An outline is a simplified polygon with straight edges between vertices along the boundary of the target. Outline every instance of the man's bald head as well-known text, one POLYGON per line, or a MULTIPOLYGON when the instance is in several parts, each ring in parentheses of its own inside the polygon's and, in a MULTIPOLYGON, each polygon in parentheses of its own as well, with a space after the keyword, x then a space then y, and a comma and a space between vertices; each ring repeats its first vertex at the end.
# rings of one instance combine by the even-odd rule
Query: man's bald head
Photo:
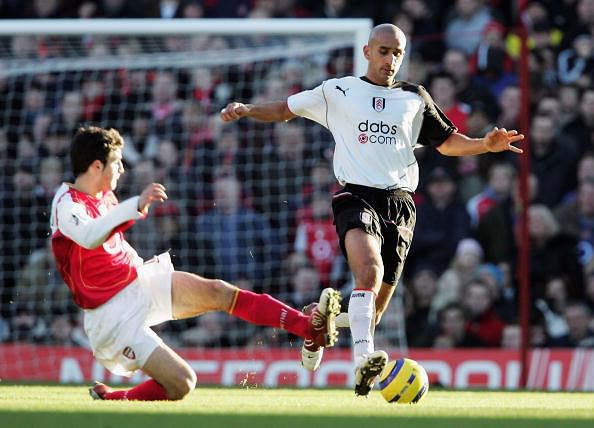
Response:
POLYGON ((406 38, 402 30, 393 24, 386 23, 376 26, 371 30, 368 43, 363 49, 364 56, 368 61, 368 68, 366 76, 370 81, 376 84, 386 86, 390 86, 394 83, 396 74, 401 66, 405 52, 406 38))
POLYGON ((376 25, 371 31, 369 37, 368 44, 372 42, 372 40, 377 40, 381 39, 385 37, 393 37, 399 39, 404 47, 406 43, 406 38, 402 30, 398 27, 392 24, 388 23, 376 25))

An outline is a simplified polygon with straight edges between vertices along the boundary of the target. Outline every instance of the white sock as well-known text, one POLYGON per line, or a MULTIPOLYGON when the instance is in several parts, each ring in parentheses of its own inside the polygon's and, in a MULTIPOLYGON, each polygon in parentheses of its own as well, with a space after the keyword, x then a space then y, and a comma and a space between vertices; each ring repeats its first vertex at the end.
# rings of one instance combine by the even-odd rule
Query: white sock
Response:
POLYGON ((375 307, 375 294, 370 290, 364 290, 358 289, 351 292, 349 303, 348 315, 353 345, 353 360, 355 365, 359 365, 364 356, 374 352, 374 342, 373 337, 374 329, 375 307))

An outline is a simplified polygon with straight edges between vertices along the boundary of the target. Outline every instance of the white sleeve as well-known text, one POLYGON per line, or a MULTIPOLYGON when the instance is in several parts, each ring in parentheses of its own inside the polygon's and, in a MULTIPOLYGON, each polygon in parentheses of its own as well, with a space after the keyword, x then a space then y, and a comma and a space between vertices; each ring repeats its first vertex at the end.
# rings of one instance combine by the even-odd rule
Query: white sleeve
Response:
POLYGON ((327 128, 327 112, 328 108, 326 96, 324 92, 324 88, 327 82, 323 82, 322 84, 313 89, 300 92, 288 97, 287 102, 290 111, 294 114, 314 121, 327 128))
POLYGON ((93 218, 89 216, 84 205, 73 201, 69 198, 62 198, 56 206, 56 213, 57 227, 64 235, 84 248, 91 249, 98 247, 103 243, 115 227, 130 220, 134 220, 142 218, 142 214, 138 212, 138 203, 139 195, 125 201, 119 204, 107 214, 97 218, 93 218))

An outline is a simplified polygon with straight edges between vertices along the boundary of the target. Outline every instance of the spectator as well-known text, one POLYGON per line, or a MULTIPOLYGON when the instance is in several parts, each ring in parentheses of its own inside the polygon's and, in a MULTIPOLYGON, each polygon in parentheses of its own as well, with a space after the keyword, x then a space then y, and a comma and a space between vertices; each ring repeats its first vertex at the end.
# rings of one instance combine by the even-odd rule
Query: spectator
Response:
POLYGON ((521 346, 521 327, 516 324, 509 324, 504 327, 502 334, 501 347, 505 349, 510 349, 519 350, 521 346))
POLYGON ((315 192, 312 196, 310 204, 311 210, 311 215, 302 219, 297 228, 294 248, 296 252, 306 254, 309 260, 317 270, 322 284, 327 287, 330 283, 330 276, 339 254, 339 246, 333 222, 330 201, 326 193, 315 192))
POLYGON ((551 27, 548 21, 543 19, 535 22, 531 29, 529 39, 532 45, 529 52, 529 67, 531 84, 534 89, 532 92, 533 100, 538 100, 548 89, 554 89, 557 84, 557 62, 556 58, 557 46, 559 37, 554 36, 555 32, 551 27))
POLYGON ((252 8, 252 0, 214 0, 205 4, 205 17, 210 18, 246 18, 252 8))
POLYGON ((254 192, 256 208, 267 216, 272 227, 280 237, 282 255, 290 252, 296 231, 296 211, 302 204, 301 190, 305 184, 305 178, 302 171, 307 171, 320 159, 314 159, 305 153, 306 147, 305 128, 301 122, 294 121, 288 124, 275 124, 272 144, 265 148, 262 158, 259 162, 259 171, 255 173, 254 192))
POLYGON ((184 209, 187 200, 189 199, 189 195, 193 195, 189 188, 194 185, 184 173, 183 169, 180 166, 182 162, 181 150, 176 142, 169 140, 164 140, 160 142, 155 160, 158 180, 166 187, 171 198, 180 204, 184 204, 184 209))
POLYGON ((167 202, 154 208, 153 217, 153 222, 158 239, 156 247, 163 250, 177 249, 171 255, 178 267, 183 268, 187 268, 192 267, 192 262, 195 258, 189 248, 191 247, 190 242, 192 239, 188 232, 189 224, 189 220, 185 214, 175 202, 167 202))
POLYGON ((195 234, 199 250, 200 270, 205 272, 206 277, 220 277, 229 281, 234 281, 238 279, 247 279, 261 284, 264 280, 268 281, 276 274, 279 257, 277 239, 265 218, 260 214, 252 210, 241 206, 241 186, 236 177, 228 173, 224 173, 216 177, 213 185, 215 198, 215 207, 198 217, 195 224, 195 234))
POLYGON ((554 135, 555 124, 549 116, 533 116, 530 132, 532 145, 531 162, 532 170, 537 177, 540 185, 536 200, 550 208, 554 208, 558 204, 565 193, 575 186, 575 170, 577 163, 577 154, 572 147, 567 145, 565 141, 559 139, 554 135))
POLYGON ((477 278, 487 285, 493 302, 493 307, 498 317, 506 323, 517 322, 518 309, 516 301, 516 291, 511 282, 507 277, 506 270, 509 266, 505 264, 499 266, 492 263, 482 263, 477 270, 477 278))
POLYGON ((313 265, 306 263, 298 267, 291 278, 291 288, 288 300, 288 304, 296 308, 303 308, 316 300, 316 299, 323 287, 320 281, 320 275, 317 269, 313 265))
MULTIPOLYGON (((592 144, 592 135, 594 131, 594 89, 587 89, 582 92, 579 104, 579 113, 576 118, 566 124, 561 130, 561 134, 566 138, 576 147, 578 157, 587 151, 591 151, 594 147, 592 144)), ((575 111, 576 104, 572 107, 575 111)))
POLYGON ((54 130, 59 130, 63 134, 68 136, 73 135, 75 130, 81 125, 84 119, 83 116, 83 101, 82 94, 78 91, 69 91, 63 95, 57 115, 54 120, 55 126, 54 130))
POLYGON ((41 82, 33 81, 29 87, 25 91, 23 98, 23 107, 20 114, 20 129, 25 133, 32 133, 35 122, 38 117, 43 114, 46 107, 46 92, 41 82))
POLYGON ((137 116, 133 118, 130 132, 125 137, 126 143, 123 154, 126 156, 126 162, 133 166, 140 162, 143 159, 152 158, 156 156, 158 152, 159 139, 151 130, 150 114, 141 112, 137 116))
POLYGON ((50 132, 41 142, 38 148, 38 152, 37 156, 41 159, 48 156, 55 157, 65 161, 68 161, 67 157, 68 137, 65 129, 58 125, 59 126, 50 126, 50 132))
POLYGON ((487 87, 496 98, 506 86, 517 83, 517 78, 513 71, 513 62, 506 50, 505 37, 506 29, 502 24, 496 21, 490 21, 483 31, 482 37, 474 54, 471 59, 471 66, 475 71, 478 76, 480 82, 487 87))
POLYGON ((547 282, 544 295, 535 299, 535 306, 541 313, 544 320, 545 331, 548 337, 552 339, 556 339, 567 334, 568 327, 563 315, 569 299, 566 281, 559 277, 553 277, 547 282))
POLYGON ((430 90, 437 105, 439 106, 458 129, 458 132, 467 133, 467 125, 466 121, 470 111, 469 105, 459 102, 456 98, 454 80, 452 76, 444 72, 431 76, 430 85, 430 90))
POLYGON ((157 10, 149 6, 152 3, 144 1, 131 2, 124 0, 100 0, 97 15, 98 17, 115 19, 116 18, 142 18, 157 17, 157 10))
POLYGON ((82 86, 81 89, 83 113, 82 120, 85 122, 98 122, 104 119, 103 113, 104 114, 106 98, 106 92, 105 77, 98 72, 93 72, 83 78, 82 86))
POLYGON ((462 102, 471 105, 476 102, 482 103, 485 108, 490 118, 494 117, 499 113, 496 100, 489 90, 482 85, 476 75, 472 73, 468 55, 462 49, 446 49, 442 62, 444 71, 454 77, 457 98, 462 102))
POLYGON ((417 213, 417 221, 415 229, 415 238, 412 243, 410 251, 410 256, 407 267, 414 271, 416 265, 431 265, 439 276, 446 269, 456 250, 457 243, 463 238, 469 236, 470 230, 470 221, 464 206, 457 195, 455 182, 449 173, 443 168, 437 167, 430 173, 426 186, 427 200, 418 206, 417 213))
POLYGON ((455 8, 445 28, 446 36, 446 44, 448 48, 458 48, 464 51, 468 55, 472 55, 476 50, 481 40, 481 35, 486 27, 492 19, 492 14, 485 4, 483 0, 456 0, 455 4, 455 8))
POLYGON ((409 16, 412 23, 413 31, 410 50, 419 52, 424 61, 436 63, 440 61, 439 53, 443 52, 444 46, 443 40, 432 37, 440 31, 437 25, 438 12, 431 1, 423 0, 404 0, 401 5, 402 12, 409 16))
MULTIPOLYGON (((156 226, 154 212, 153 215, 149 216, 143 221, 138 223, 128 233, 129 240, 138 248, 139 255, 144 259, 149 259, 154 255, 167 251, 170 247, 162 247, 159 235, 155 233, 156 226)), ((147 159, 138 163, 128 176, 121 175, 130 181, 130 185, 126 186, 130 195, 135 194, 139 194, 145 187, 151 183, 157 182, 159 178, 157 174, 156 162, 152 159, 147 159)), ((123 194, 128 195, 128 193, 123 194)))
POLYGON ((51 200, 53 196, 63 180, 63 165, 61 160, 56 157, 46 157, 40 162, 39 175, 39 183, 34 190, 36 194, 41 198, 41 201, 45 200, 47 204, 51 204, 51 200))
POLYGON ((564 134, 568 130, 565 126, 576 119, 579 114, 576 108, 580 103, 580 92, 576 85, 560 85, 557 92, 557 99, 559 100, 561 111, 561 118, 559 122, 562 128, 558 131, 564 134))
POLYGON ((432 304, 436 294, 437 288, 437 275, 430 267, 418 267, 411 279, 409 288, 412 301, 409 306, 409 312, 406 318, 406 326, 407 342, 410 347, 426 347, 430 345, 437 330, 432 312, 432 304))
POLYGON ((581 301, 574 301, 568 303, 564 311, 564 317, 568 327, 568 333, 556 339, 551 339, 551 346, 556 347, 581 347, 594 348, 594 332, 590 327, 592 320, 592 313, 585 303, 581 301))
POLYGON ((500 347, 502 334, 505 324, 494 310, 492 297, 488 287, 485 283, 476 279, 468 283, 464 288, 463 295, 462 304, 467 315, 466 329, 467 333, 476 337, 488 347, 500 347))
POLYGON ((594 23, 594 1, 590 0, 576 0, 575 4, 567 8, 568 18, 574 18, 567 22, 569 23, 566 28, 567 32, 563 40, 567 40, 567 45, 570 45, 573 40, 580 34, 591 34, 591 27, 594 23))
POLYGON ((583 34, 576 37, 572 43, 573 46, 560 52, 557 59, 558 77, 560 82, 564 84, 575 84, 582 88, 587 88, 591 82, 591 76, 594 71, 593 43, 591 34, 583 34))
POLYGON ((34 0, 30 3, 32 3, 31 18, 48 19, 64 18, 64 11, 65 7, 60 0, 34 0))
POLYGON ((477 138, 481 135, 484 135, 485 130, 494 128, 492 115, 491 117, 489 109, 482 101, 475 101, 470 106, 470 110, 466 122, 468 135, 477 138))
POLYGON ((477 337, 467 331, 466 326, 466 319, 463 307, 459 303, 455 302, 447 305, 439 311, 438 317, 439 321, 439 334, 433 339, 433 348, 468 348, 483 347, 484 343, 477 337))
POLYGON ((371 16, 370 10, 370 6, 365 4, 356 6, 347 0, 324 0, 320 2, 316 2, 316 7, 313 13, 313 17, 318 18, 347 18, 371 16))
POLYGON ((563 233, 567 234, 579 240, 579 251, 581 264, 589 270, 594 264, 594 180, 587 179, 579 184, 577 192, 576 200, 567 202, 559 206, 554 212, 563 233))
POLYGON ((46 323, 43 318, 34 312, 34 311, 23 306, 16 306, 14 313, 11 319, 10 332, 11 334, 10 339, 14 342, 22 342, 37 343, 45 340, 48 335, 48 328, 46 323))
POLYGON ((500 113, 496 120, 496 126, 502 127, 508 129, 512 129, 519 124, 519 119, 521 104, 521 92, 518 86, 514 85, 510 85, 503 89, 497 98, 497 102, 500 113))
POLYGON ((56 268, 51 248, 51 241, 48 239, 45 246, 33 251, 29 257, 19 276, 16 288, 14 294, 14 300, 17 306, 25 308, 32 313, 45 317, 49 317, 53 314, 58 313, 67 313, 73 310, 70 293, 56 268))
POLYGON ((469 156, 463 156, 458 158, 458 164, 456 170, 459 176, 458 185, 458 190, 462 202, 466 204, 470 198, 479 193, 484 188, 484 181, 479 171, 479 161, 478 156, 471 155, 469 156))
MULTIPOLYGON (((585 181, 594 180, 594 152, 587 152, 578 160, 576 175, 578 186, 585 181)), ((577 197, 577 187, 565 194, 560 205, 570 203, 575 201, 577 197)))
POLYGON ((513 167, 510 163, 495 163, 490 167, 488 181, 485 187, 481 192, 470 199, 466 205, 467 210, 470 217, 472 226, 476 227, 483 216, 498 203, 511 197, 515 176, 515 171, 513 167))
POLYGON ((578 239, 564 232, 550 210, 545 206, 536 204, 529 207, 529 231, 531 247, 531 271, 530 280, 532 288, 532 294, 534 298, 543 297, 547 281, 553 277, 559 277, 567 281, 568 292, 574 297, 583 289, 583 270, 580 264, 578 254, 578 239))
MULTIPOLYGON (((14 288, 19 277, 21 269, 25 266, 29 254, 36 249, 44 246, 47 235, 47 204, 35 194, 36 182, 32 167, 23 162, 17 167, 3 202, 0 206, 0 257, 2 281, 0 283, 2 297, 1 302, 12 302, 14 288)), ((6 317, 9 313, 9 305, 3 305, 2 311, 6 317)))
POLYGON ((479 243, 475 240, 471 238, 466 238, 459 241, 456 251, 449 268, 440 276, 437 282, 437 291, 432 303, 433 311, 439 311, 448 304, 454 302, 460 302, 462 298, 462 291, 465 284, 469 282, 478 275, 478 269, 483 257, 483 251, 479 243))
POLYGON ((177 90, 178 90, 176 78, 172 72, 163 71, 156 73, 152 88, 152 101, 151 105, 152 115, 152 127, 151 131, 159 138, 172 140, 179 142, 181 138, 183 126, 182 127, 181 105, 177 97, 177 90))

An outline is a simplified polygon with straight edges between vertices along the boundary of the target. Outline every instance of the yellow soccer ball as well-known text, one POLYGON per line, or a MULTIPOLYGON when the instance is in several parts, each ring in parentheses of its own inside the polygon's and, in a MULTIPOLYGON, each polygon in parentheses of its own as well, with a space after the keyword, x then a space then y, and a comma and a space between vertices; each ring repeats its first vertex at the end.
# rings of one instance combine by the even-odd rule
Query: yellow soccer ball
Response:
POLYGON ((424 368, 417 362, 411 359, 405 358, 401 358, 397 360, 389 361, 380 375, 380 379, 379 386, 381 393, 385 400, 391 403, 406 404, 413 404, 419 402, 426 394, 429 388, 428 375, 424 368))

